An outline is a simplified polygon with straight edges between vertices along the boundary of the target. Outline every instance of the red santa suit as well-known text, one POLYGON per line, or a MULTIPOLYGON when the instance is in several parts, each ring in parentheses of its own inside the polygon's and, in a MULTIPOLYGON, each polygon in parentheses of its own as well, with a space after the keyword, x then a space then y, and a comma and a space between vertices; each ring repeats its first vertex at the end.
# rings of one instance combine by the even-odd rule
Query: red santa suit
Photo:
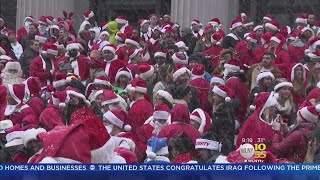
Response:
POLYGON ((40 123, 42 124, 44 128, 48 131, 52 130, 55 126, 65 126, 65 124, 63 120, 63 113, 59 107, 55 105, 49 105, 41 114, 39 118, 40 123))
POLYGON ((27 35, 28 27, 29 29, 29 24, 34 21, 33 17, 31 16, 27 16, 24 20, 24 26, 18 29, 17 34, 17 41, 21 44, 22 39, 27 35))
POLYGON ((299 39, 300 40, 293 41, 288 47, 288 53, 290 57, 291 63, 293 63, 293 64, 301 62, 301 61, 304 57, 305 56, 305 52, 304 52, 307 48, 307 46, 299 39))
POLYGON ((258 94, 255 98, 254 102, 255 110, 251 116, 245 121, 240 131, 237 139, 236 148, 239 148, 240 145, 244 143, 248 143, 248 142, 253 145, 255 144, 264 143, 267 145, 267 151, 272 149, 271 148, 271 144, 273 139, 273 135, 274 133, 272 127, 272 125, 267 122, 262 118, 262 114, 265 109, 276 105, 277 101, 273 93, 265 92, 263 92, 258 94))
POLYGON ((201 109, 205 109, 209 94, 210 84, 209 82, 204 79, 204 67, 202 64, 198 64, 194 66, 191 73, 191 79, 188 84, 196 89, 196 95, 199 99, 199 101, 201 109))
POLYGON ((211 47, 203 52, 203 53, 204 58, 206 56, 211 56, 212 58, 212 63, 213 67, 218 67, 219 65, 219 60, 220 54, 223 49, 221 46, 215 45, 211 47))
POLYGON ((146 42, 153 37, 153 33, 151 28, 149 27, 147 32, 143 33, 144 32, 140 32, 141 41, 142 39, 145 43, 146 42))
POLYGON ((118 57, 118 59, 123 61, 127 63, 129 61, 129 57, 127 51, 127 46, 126 48, 125 44, 121 44, 123 45, 118 45, 117 49, 116 50, 116 54, 118 57))
MULTIPOLYGON (((294 74, 295 70, 297 67, 301 67, 302 69, 302 75, 303 79, 302 84, 304 89, 306 89, 307 85, 308 70, 308 68, 303 65, 304 64, 298 63, 294 65, 293 64, 291 68, 289 68, 287 76, 288 81, 293 83, 295 79, 294 78, 294 74)), ((300 95, 294 92, 292 88, 292 93, 293 101, 298 107, 302 104, 305 99, 305 95, 300 95)))
POLYGON ((158 137, 167 137, 168 141, 172 138, 173 138, 182 133, 185 133, 190 140, 195 144, 196 144, 196 139, 200 137, 200 132, 196 129, 190 125, 190 118, 189 111, 187 106, 182 104, 176 104, 173 108, 171 112, 171 124, 166 126, 162 128, 158 135, 158 137))
POLYGON ((40 97, 41 84, 39 79, 38 78, 30 77, 28 79, 23 82, 26 86, 25 85, 26 93, 26 97, 27 103, 31 108, 36 115, 36 116, 38 119, 40 115, 45 108, 45 103, 40 97))
POLYGON ((161 40, 152 38, 150 39, 149 39, 146 43, 148 47, 149 52, 151 56, 152 59, 153 57, 153 55, 160 49, 161 45, 160 41, 161 40))
POLYGON ((153 114, 153 107, 151 103, 145 99, 144 98, 136 101, 132 104, 130 110, 128 111, 128 115, 130 119, 133 130, 135 130, 142 126, 147 119, 153 114))
POLYGON ((68 53, 65 54, 65 56, 59 59, 58 64, 63 63, 71 63, 71 65, 73 69, 73 73, 80 77, 81 79, 81 81, 83 81, 87 80, 90 76, 90 68, 88 63, 89 61, 89 59, 83 55, 78 52, 78 53, 77 57, 73 58, 74 57, 69 57, 68 53))
POLYGON ((133 26, 132 26, 128 24, 125 25, 120 28, 120 32, 124 33, 128 36, 126 37, 131 37, 133 29, 133 26))

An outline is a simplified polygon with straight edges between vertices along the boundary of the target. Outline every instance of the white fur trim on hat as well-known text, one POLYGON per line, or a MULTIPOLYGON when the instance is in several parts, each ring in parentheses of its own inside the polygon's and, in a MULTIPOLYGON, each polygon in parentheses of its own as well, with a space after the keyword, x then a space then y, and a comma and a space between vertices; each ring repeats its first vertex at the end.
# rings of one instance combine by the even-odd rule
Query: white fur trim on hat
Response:
POLYGON ((154 119, 163 119, 167 120, 170 115, 170 113, 166 111, 154 111, 153 116, 154 119))
POLYGON ((108 80, 104 80, 98 79, 96 77, 96 80, 95 78, 93 83, 95 84, 106 85, 110 85, 110 82, 106 81, 108 80))
POLYGON ((54 81, 53 82, 53 87, 56 88, 61 87, 67 84, 67 81, 64 79, 60 79, 62 80, 54 81))
POLYGON ((137 50, 136 48, 133 53, 128 57, 131 59, 133 59, 139 52, 138 48, 137 50))
POLYGON ((270 17, 266 16, 265 17, 264 15, 263 20, 273 21, 272 20, 270 17))
POLYGON ((307 19, 303 18, 298 18, 300 17, 296 18, 295 23, 298 24, 299 23, 303 24, 307 24, 307 19))
POLYGON ((13 84, 8 84, 8 90, 11 97, 19 104, 21 104, 21 100, 16 96, 13 90, 13 84))
POLYGON ((125 41, 125 44, 129 43, 127 44, 132 44, 136 46, 136 47, 140 47, 139 43, 129 38, 128 37, 125 41))
POLYGON ((267 72, 263 72, 258 75, 256 79, 257 83, 258 82, 262 79, 266 77, 271 77, 273 81, 274 79, 275 81, 275 79, 274 75, 270 72, 269 71, 267 72))
POLYGON ((147 71, 143 73, 140 73, 139 76, 140 78, 146 80, 146 79, 151 77, 154 73, 154 68, 151 64, 150 66, 150 70, 147 71))
POLYGON ((21 139, 21 138, 23 135, 24 131, 14 131, 12 132, 7 134, 6 137, 6 141, 9 142, 15 139, 21 139))
POLYGON ((240 71, 240 67, 238 66, 233 65, 229 64, 225 63, 227 64, 224 64, 224 68, 226 69, 230 69, 236 71, 240 71))
POLYGON ((261 25, 256 25, 258 26, 254 27, 253 31, 255 32, 256 31, 259 29, 263 29, 263 26, 261 25))
POLYGON ((0 123, 0 133, 5 133, 5 130, 9 129, 13 127, 13 122, 10 120, 1 120, 0 123))
POLYGON ((271 92, 266 102, 261 110, 259 114, 259 119, 264 122, 265 122, 262 117, 262 115, 265 109, 276 105, 278 104, 277 98, 276 100, 277 93, 273 92, 271 92))
POLYGON ((120 99, 118 98, 113 98, 115 99, 111 99, 106 101, 101 102, 101 104, 102 106, 114 103, 119 102, 120 102, 120 99))
POLYGON ((274 41, 278 43, 282 42, 281 41, 281 40, 274 36, 272 37, 271 37, 270 41, 274 41))
POLYGON ((5 69, 11 69, 19 71, 21 71, 21 66, 19 62, 17 61, 13 61, 15 62, 7 62, 5 66, 5 69))
POLYGON ((172 95, 168 92, 163 90, 158 90, 156 93, 156 95, 162 97, 168 101, 169 103, 173 104, 173 99, 172 95))
POLYGON ((68 44, 66 47, 67 52, 68 51, 72 50, 76 49, 74 50, 79 50, 79 43, 70 43, 72 44, 68 44))
POLYGON ((299 112, 298 112, 301 117, 309 122, 313 122, 314 123, 318 121, 318 116, 310 112, 307 107, 302 108, 299 112))
POLYGON ((135 87, 134 88, 135 93, 136 92, 145 93, 147 92, 147 88, 137 86, 135 87))
POLYGON ((179 59, 176 55, 176 54, 175 52, 172 56, 172 59, 175 64, 179 64, 186 65, 188 64, 188 58, 187 55, 185 60, 183 60, 179 59))
POLYGON ((274 91, 278 91, 280 88, 284 87, 288 87, 292 88, 293 86, 294 85, 290 82, 282 82, 278 84, 274 87, 274 91))
POLYGON ((99 90, 95 92, 93 99, 96 100, 99 95, 103 94, 103 90, 99 90))
POLYGON ((58 55, 58 51, 56 50, 51 49, 47 49, 46 52, 48 54, 50 54, 56 56, 58 55))
POLYGON ((68 95, 73 95, 83 100, 86 105, 88 106, 92 105, 91 104, 86 98, 84 95, 78 92, 71 90, 67 90, 67 95, 70 96, 68 95))
POLYGON ((159 150, 157 152, 153 152, 152 149, 152 147, 148 146, 147 147, 146 153, 151 152, 155 153, 156 155, 161 156, 168 155, 168 153, 169 155, 168 146, 163 147, 159 150))
POLYGON ((126 24, 127 22, 127 20, 118 18, 116 18, 115 21, 120 24, 126 24))
POLYGON ((277 31, 278 29, 276 26, 268 22, 268 23, 265 24, 265 28, 268 28, 274 31, 277 31))
POLYGON ((257 43, 259 41, 257 39, 251 38, 249 35, 246 39, 249 41, 253 43, 257 43))
POLYGON ((166 53, 160 52, 156 52, 154 55, 154 57, 162 57, 166 58, 166 53))
POLYGON ((180 41, 174 44, 179 48, 184 48, 187 52, 188 50, 189 49, 183 41, 180 41))
MULTIPOLYGON (((103 31, 100 33, 100 38, 102 35, 106 35, 109 36, 110 35, 107 31, 103 31)), ((108 27, 106 25, 101 28, 106 27, 108 27)))
POLYGON ((222 85, 225 85, 225 81, 221 78, 217 77, 212 77, 210 81, 210 85, 212 85, 214 83, 218 83, 222 85))
POLYGON ((142 21, 140 25, 141 28, 144 24, 149 23, 149 20, 146 19, 142 21))
POLYGON ((127 163, 125 159, 121 156, 118 155, 114 155, 109 162, 111 164, 126 164, 127 163))
POLYGON ((40 41, 38 42, 44 44, 47 40, 47 38, 45 37, 40 36, 36 35, 35 36, 35 40, 40 41))
POLYGON ((222 90, 217 86, 213 86, 215 87, 212 89, 212 92, 216 94, 221 97, 226 98, 227 96, 227 92, 226 92, 222 90))
POLYGON ((125 76, 129 79, 129 82, 132 78, 132 74, 130 72, 126 71, 121 71, 121 69, 119 69, 116 75, 115 79, 116 83, 120 77, 120 76, 124 75, 125 76))
POLYGON ((216 141, 205 139, 197 139, 196 142, 195 149, 201 149, 216 150, 220 152, 222 147, 222 144, 216 141))
POLYGON ((238 27, 243 26, 243 23, 242 22, 238 22, 233 24, 232 25, 232 26, 230 30, 232 30, 238 27))
POLYGON ((109 122, 118 127, 121 129, 123 128, 124 124, 125 123, 121 120, 110 111, 107 112, 102 116, 109 121, 109 122))
POLYGON ((309 30, 311 33, 313 38, 314 34, 315 35, 313 30, 309 27, 304 27, 301 31, 301 33, 305 33, 304 32, 309 30))
POLYGON ((190 114, 190 120, 192 120, 198 122, 200 125, 201 123, 201 119, 197 116, 190 114))
POLYGON ((190 77, 191 73, 190 70, 188 68, 184 67, 183 67, 179 69, 175 72, 174 71, 173 77, 173 81, 175 81, 182 75, 186 73, 188 73, 190 77))
POLYGON ((12 59, 12 58, 6 55, 0 55, 0 60, 7 60, 8 61, 12 59))
POLYGON ((37 140, 37 135, 41 133, 46 132, 46 130, 42 128, 37 128, 39 129, 31 128, 33 129, 29 129, 24 132, 21 138, 25 147, 27 147, 28 142, 32 140, 37 140))
POLYGON ((10 147, 14 146, 21 145, 23 144, 22 140, 19 138, 20 139, 15 139, 5 144, 4 147, 10 147))
POLYGON ((200 121, 200 126, 198 130, 200 133, 203 133, 203 131, 207 121, 206 122, 206 117, 204 111, 202 109, 198 108, 196 109, 191 113, 197 112, 198 112, 198 113, 200 117, 201 123, 200 121))
POLYGON ((111 46, 105 46, 102 48, 102 52, 103 51, 107 50, 113 53, 114 55, 116 52, 116 50, 111 46))

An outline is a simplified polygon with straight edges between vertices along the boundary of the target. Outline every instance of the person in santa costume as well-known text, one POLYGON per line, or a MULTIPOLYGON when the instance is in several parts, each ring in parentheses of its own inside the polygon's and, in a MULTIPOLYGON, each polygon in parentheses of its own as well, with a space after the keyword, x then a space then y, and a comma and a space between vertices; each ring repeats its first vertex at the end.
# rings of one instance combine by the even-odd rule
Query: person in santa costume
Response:
POLYGON ((287 79, 293 84, 292 93, 293 102, 294 102, 296 109, 301 105, 304 100, 306 96, 306 92, 308 77, 308 70, 305 66, 300 63, 299 63, 292 66, 291 71, 289 69, 290 74, 287 75, 288 78, 287 79))
POLYGON ((236 44, 242 39, 241 34, 243 30, 243 24, 241 20, 237 19, 236 19, 232 21, 230 29, 232 31, 228 34, 227 34, 225 38, 223 38, 222 43, 222 47, 225 49, 231 48, 235 48, 236 44))
POLYGON ((159 90, 154 94, 153 99, 153 103, 155 107, 160 104, 166 104, 171 110, 174 102, 174 100, 172 96, 168 91, 163 90, 159 90))
POLYGON ((257 77, 256 83, 257 83, 255 87, 250 91, 249 99, 249 103, 252 104, 254 100, 255 96, 253 96, 257 93, 262 92, 269 92, 273 91, 273 86, 275 78, 273 74, 271 72, 265 71, 267 72, 261 72, 257 77))
POLYGON ((16 37, 16 33, 14 31, 10 31, 6 34, 8 37, 8 39, 13 51, 16 58, 19 59, 20 59, 22 52, 23 54, 23 49, 20 43, 18 41, 17 43, 16 37))
POLYGON ((263 26, 265 27, 265 31, 268 32, 272 33, 273 36, 276 36, 278 33, 280 29, 280 24, 276 21, 272 20, 268 22, 263 26))
POLYGON ((285 42, 285 38, 279 33, 275 36, 271 37, 270 42, 270 44, 269 51, 273 52, 275 55, 276 56, 273 62, 273 64, 277 66, 280 70, 286 74, 285 68, 291 63, 289 54, 288 53, 288 52, 283 49, 283 46, 285 42))
POLYGON ((142 40, 142 41, 146 42, 150 39, 151 39, 153 33, 151 28, 150 27, 150 21, 146 19, 140 19, 138 22, 140 29, 140 37, 142 40))
POLYGON ((100 29, 97 27, 92 27, 94 28, 90 28, 89 31, 91 35, 91 38, 88 43, 88 48, 91 50, 93 50, 94 47, 101 42, 100 37, 100 29))
POLYGON ((153 90, 153 97, 155 97, 155 94, 160 90, 164 90, 170 92, 170 86, 173 81, 173 77, 174 67, 172 64, 165 64, 158 72, 158 77, 159 81, 154 85, 153 90))
POLYGON ((34 22, 34 20, 33 16, 27 16, 26 18, 25 16, 24 23, 23 27, 19 28, 17 32, 17 40, 20 44, 22 40, 28 33, 29 29, 29 25, 34 22))
POLYGON ((122 16, 118 16, 115 20, 118 24, 120 31, 121 32, 126 34, 128 38, 129 37, 130 37, 132 33, 133 27, 134 26, 129 25, 127 18, 128 17, 122 16))
MULTIPOLYGON (((211 37, 211 41, 212 45, 209 49, 205 50, 202 55, 205 57, 210 58, 211 58, 211 62, 214 68, 215 67, 219 66, 219 58, 220 54, 223 49, 221 46, 221 44, 222 36, 220 34, 216 33, 214 33, 211 37)), ((190 62, 190 58, 189 56, 189 60, 190 62)))
POLYGON ((3 18, 0 18, 0 34, 5 34, 3 35, 7 34, 8 30, 9 31, 11 30, 9 28, 5 26, 5 22, 3 18))
POLYGON ((28 32, 26 36, 23 39, 22 37, 21 44, 24 50, 25 49, 28 47, 29 47, 29 45, 30 41, 35 39, 35 37, 38 33, 38 24, 34 23, 31 23, 29 26, 28 32))
POLYGON ((180 38, 186 45, 189 49, 187 50, 187 54, 189 55, 193 53, 196 43, 198 40, 198 38, 193 34, 191 29, 188 27, 186 27, 181 29, 180 34, 181 38, 180 38))
POLYGON ((157 25, 158 27, 158 18, 156 14, 150 14, 148 17, 149 22, 150 20, 150 27, 153 31, 157 25))
POLYGON ((5 145, 7 141, 6 142, 6 137, 7 133, 4 131, 11 129, 13 126, 13 124, 11 120, 1 120, 0 123, 0 150, 6 146, 3 145, 5 145))
POLYGON ((14 131, 12 132, 6 131, 7 133, 6 137, 5 135, 6 142, 3 148, 1 149, 0 154, 0 163, 6 163, 10 164, 15 163, 15 156, 25 151, 23 147, 23 144, 21 138, 23 131, 14 131))
POLYGON ((1 75, 2 85, 7 86, 10 84, 17 84, 22 83, 23 79, 22 80, 22 75, 23 75, 21 67, 19 62, 15 61, 10 61, 8 62, 7 62, 4 68, 1 73, 1 75))
POLYGON ((207 132, 210 128, 211 126, 212 120, 209 114, 201 109, 200 108, 196 108, 190 115, 190 124, 202 134, 207 132))
POLYGON ((155 110, 152 116, 148 118, 146 122, 142 126, 137 129, 137 131, 135 139, 139 156, 138 156, 140 160, 144 160, 146 156, 145 152, 147 149, 147 143, 149 139, 153 136, 157 136, 161 129, 166 126, 170 123, 169 121, 170 111, 167 105, 165 104, 158 104, 155 108, 155 110))
POLYGON ((302 163, 305 158, 307 150, 308 138, 315 127, 319 125, 319 120, 320 104, 315 106, 308 106, 303 108, 298 111, 297 116, 297 120, 295 124, 290 128, 290 131, 288 131, 288 127, 286 123, 285 124, 281 118, 279 122, 273 122, 273 128, 275 133, 273 138, 272 145, 272 150, 275 155, 279 158, 285 158, 293 162, 298 163, 302 163))
POLYGON ((66 125, 63 119, 63 109, 65 108, 67 99, 70 97, 68 95, 67 97, 66 91, 57 91, 53 93, 49 101, 49 103, 48 105, 43 111, 40 115, 39 120, 40 124, 48 131, 52 130, 54 127, 59 126, 64 126, 66 125))
POLYGON ((162 28, 158 26, 156 26, 153 31, 152 37, 146 42, 146 47, 147 47, 150 54, 151 54, 151 58, 153 58, 153 55, 158 51, 162 49, 163 49, 161 45, 161 41, 162 41, 161 37, 162 33, 162 28))
POLYGON ((199 101, 201 109, 205 109, 207 101, 209 94, 209 90, 210 86, 209 82, 204 79, 205 72, 204 67, 202 64, 196 64, 198 65, 194 65, 191 72, 191 79, 188 84, 196 89, 196 95, 199 99, 199 101))
POLYGON ((246 70, 250 68, 251 65, 258 63, 261 61, 259 58, 261 56, 261 52, 259 48, 258 39, 258 38, 255 33, 251 32, 252 33, 249 33, 247 37, 243 40, 238 43, 237 44, 235 48, 236 52, 237 52, 237 56, 239 56, 240 61, 243 63, 246 70))
POLYGON ((186 53, 182 52, 177 52, 172 55, 173 64, 176 66, 183 67, 187 67, 188 65, 188 55, 187 57, 186 53))
POLYGON ((308 27, 301 27, 298 37, 294 38, 294 40, 289 44, 288 49, 288 54, 290 55, 290 59, 292 63, 297 63, 301 62, 305 55, 305 51, 308 47, 307 46, 309 40, 313 37, 314 37, 314 34, 312 29, 308 27))
POLYGON ((25 85, 23 84, 9 84, 7 87, 7 105, 5 109, 4 116, 5 114, 6 119, 10 119, 13 123, 14 125, 19 124, 21 123, 23 119, 27 117, 28 115, 32 115, 35 116, 35 115, 31 108, 24 102, 23 102, 25 95, 25 85))
POLYGON ((253 113, 244 123, 241 129, 237 138, 236 144, 236 148, 239 148, 243 144, 248 142, 248 138, 250 138, 250 144, 255 144, 262 143, 266 144, 266 151, 270 151, 272 148, 271 146, 274 134, 274 130, 272 128, 272 122, 274 121, 275 111, 275 107, 278 103, 274 93, 264 92, 260 92, 255 98, 252 108, 255 109, 253 113), (264 141, 260 142, 261 138, 264 141))
POLYGON ((51 43, 46 43, 44 46, 43 50, 44 50, 40 55, 33 59, 31 64, 30 67, 30 72, 31 76, 36 77, 38 77, 41 81, 41 87, 45 86, 52 83, 55 71, 58 69, 57 63, 55 57, 56 56, 58 55, 58 51, 57 46, 51 43))
POLYGON ((132 75, 131 70, 126 67, 122 67, 124 68, 120 68, 117 73, 115 79, 115 86, 120 88, 124 90, 131 81, 133 79, 132 75))
POLYGON ((119 69, 125 67, 126 65, 127 64, 123 61, 119 60, 116 54, 116 47, 112 45, 106 45, 102 50, 102 58, 103 58, 105 63, 104 66, 105 73, 109 79, 111 84, 114 84, 116 75, 119 69))
POLYGON ((81 81, 85 81, 89 78, 90 74, 90 69, 88 63, 89 60, 83 55, 80 54, 79 49, 79 44, 76 42, 69 42, 66 48, 67 52, 64 57, 60 58, 58 61, 58 62, 60 68, 60 63, 67 63, 71 64, 72 69, 74 74, 75 74, 80 77, 81 81))
POLYGON ((79 33, 84 30, 89 30, 92 26, 94 19, 93 21, 94 13, 93 11, 85 11, 83 14, 84 20, 81 24, 78 31, 79 33))
POLYGON ((145 163, 150 164, 157 164, 170 163, 170 159, 168 158, 169 154, 169 152, 167 144, 167 138, 160 138, 152 137, 148 140, 147 145, 146 151, 147 157, 147 159, 145 159, 145 163))
POLYGON ((211 37, 215 32, 215 30, 213 26, 211 25, 207 25, 204 30, 204 37, 203 35, 202 39, 198 40, 196 44, 193 52, 195 53, 196 52, 202 53, 206 50, 212 47, 211 38, 211 37))
POLYGON ((181 53, 184 53, 186 57, 188 57, 187 50, 188 52, 189 48, 183 41, 178 41, 174 44, 178 47, 178 51, 181 53))
POLYGON ((204 31, 203 30, 202 28, 201 30, 202 25, 200 21, 198 19, 194 19, 191 23, 191 27, 193 35, 196 37, 197 37, 198 40, 200 40, 202 36, 204 31))
POLYGON ((226 159, 228 157, 221 155, 221 151, 222 145, 220 142, 218 142, 214 135, 214 133, 210 132, 206 132, 200 137, 196 141, 195 149, 198 150, 198 151, 200 155, 200 159, 197 161, 200 163, 228 163, 226 159))
POLYGON ((128 115, 130 119, 130 124, 134 132, 141 126, 142 126, 147 119, 153 114, 153 107, 149 98, 147 101, 146 97, 147 89, 147 82, 141 79, 133 79, 133 80, 129 86, 128 91, 130 98, 131 102, 130 104, 130 108, 128 112, 128 115))
POLYGON ((98 90, 96 94, 94 95, 97 96, 97 93, 103 92, 102 93, 102 95, 100 99, 101 105, 101 111, 103 114, 111 110, 116 109, 121 109, 120 105, 120 101, 121 99, 111 90, 106 90, 102 89, 104 90, 98 90))

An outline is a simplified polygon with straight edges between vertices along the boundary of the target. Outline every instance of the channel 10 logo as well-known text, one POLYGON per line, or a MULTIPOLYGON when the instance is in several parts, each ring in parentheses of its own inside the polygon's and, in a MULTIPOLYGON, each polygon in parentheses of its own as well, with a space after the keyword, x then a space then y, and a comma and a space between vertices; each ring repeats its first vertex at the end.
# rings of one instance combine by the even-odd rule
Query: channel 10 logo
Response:
POLYGON ((240 145, 240 155, 246 159, 248 159, 244 162, 258 162, 262 161, 263 163, 263 160, 258 160, 261 159, 267 158, 266 157, 266 144, 262 143, 252 145, 252 144, 247 143, 240 145), (247 160, 249 159, 254 156, 255 161, 251 161, 247 160))

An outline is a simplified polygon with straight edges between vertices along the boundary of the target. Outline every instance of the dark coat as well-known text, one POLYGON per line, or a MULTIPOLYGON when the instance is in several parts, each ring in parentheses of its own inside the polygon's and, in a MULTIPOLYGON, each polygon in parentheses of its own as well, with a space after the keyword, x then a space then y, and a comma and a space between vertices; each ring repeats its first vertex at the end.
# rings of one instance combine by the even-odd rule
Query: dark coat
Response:
POLYGON ((19 62, 20 60, 21 67, 23 72, 25 76, 25 78, 28 78, 30 75, 30 71, 29 69, 33 59, 39 55, 39 53, 30 48, 26 48, 28 49, 25 49, 21 56, 19 62))

